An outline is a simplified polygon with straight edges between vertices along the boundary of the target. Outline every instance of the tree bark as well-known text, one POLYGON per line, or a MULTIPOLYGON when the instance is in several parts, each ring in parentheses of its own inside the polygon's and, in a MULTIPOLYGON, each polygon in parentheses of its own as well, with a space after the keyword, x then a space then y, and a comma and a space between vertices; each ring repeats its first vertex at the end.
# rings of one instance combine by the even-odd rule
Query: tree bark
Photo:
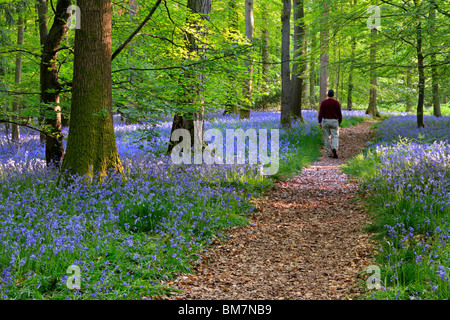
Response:
MULTIPOLYGON (((201 88, 204 81, 204 77, 201 71, 192 71, 188 70, 184 73, 181 86, 183 93, 183 99, 179 101, 180 105, 185 106, 195 106, 199 111, 191 112, 187 112, 185 116, 179 114, 175 114, 171 131, 171 136, 174 131, 178 129, 185 129, 189 131, 191 138, 191 147, 194 146, 196 155, 200 154, 203 144, 204 122, 204 110, 201 96, 203 92, 201 88)), ((188 0, 187 6, 189 10, 186 23, 197 30, 195 34, 187 33, 187 48, 190 55, 194 55, 199 59, 203 59, 207 48, 206 38, 208 31, 205 21, 208 21, 211 10, 211 0, 188 0), (201 23, 195 22, 200 19, 201 23)), ((167 154, 173 150, 175 143, 170 139, 167 154)), ((196 165, 201 163, 196 161, 196 165)))
MULTIPOLYGON (((253 101, 252 95, 253 87, 253 63, 251 55, 248 55, 246 59, 245 64, 248 73, 247 77, 245 81, 244 95, 245 103, 245 107, 240 109, 240 119, 250 119, 250 109, 252 105, 253 101)), ((245 0, 245 35, 251 45, 253 41, 254 29, 253 3, 253 0, 245 0)))
POLYGON ((284 128, 291 128, 291 112, 290 108, 291 90, 290 58, 290 28, 291 6, 291 0, 283 0, 283 9, 281 18, 282 22, 282 37, 281 60, 281 73, 282 87, 281 110, 281 116, 280 120, 281 124, 284 128))
POLYGON ((321 26, 320 28, 321 32, 320 47, 321 45, 320 66, 320 84, 319 105, 326 98, 329 87, 329 52, 329 22, 330 0, 324 0, 324 4, 322 16, 321 26))
POLYGON ((111 170, 122 174, 123 169, 116 145, 112 114, 111 46, 111 25, 112 7, 111 0, 78 0, 77 4, 82 10, 81 29, 77 29, 75 35, 75 53, 72 96, 70 132, 68 138, 67 152, 63 162, 62 169, 74 174, 85 176, 92 182, 93 175, 98 174, 100 180, 111 170))
POLYGON ((302 116, 303 80, 305 68, 305 25, 303 20, 304 14, 303 0, 293 0, 294 18, 294 57, 291 86, 292 95, 290 100, 291 104, 291 111, 294 118, 300 122, 304 121, 302 116))

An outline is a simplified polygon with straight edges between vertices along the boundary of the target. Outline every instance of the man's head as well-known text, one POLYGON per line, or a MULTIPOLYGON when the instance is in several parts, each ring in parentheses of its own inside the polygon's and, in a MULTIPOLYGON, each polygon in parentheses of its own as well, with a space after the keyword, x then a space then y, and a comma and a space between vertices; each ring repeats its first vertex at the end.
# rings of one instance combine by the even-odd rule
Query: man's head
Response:
POLYGON ((328 97, 333 97, 334 95, 334 91, 331 89, 330 89, 327 94, 328 97))

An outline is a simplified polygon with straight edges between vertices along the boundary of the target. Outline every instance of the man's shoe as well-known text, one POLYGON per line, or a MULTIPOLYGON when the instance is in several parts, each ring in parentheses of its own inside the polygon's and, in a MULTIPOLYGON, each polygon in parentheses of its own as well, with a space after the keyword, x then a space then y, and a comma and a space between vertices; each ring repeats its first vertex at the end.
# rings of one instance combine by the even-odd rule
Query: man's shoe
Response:
POLYGON ((332 151, 333 153, 333 158, 338 158, 338 156, 336 150, 337 149, 333 149, 332 151))

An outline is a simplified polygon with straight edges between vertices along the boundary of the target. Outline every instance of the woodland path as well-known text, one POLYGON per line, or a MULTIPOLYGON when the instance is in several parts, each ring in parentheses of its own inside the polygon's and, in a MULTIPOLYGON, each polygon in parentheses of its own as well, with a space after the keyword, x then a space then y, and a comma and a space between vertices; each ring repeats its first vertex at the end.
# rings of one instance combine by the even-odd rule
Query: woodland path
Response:
POLYGON ((267 193, 266 197, 253 201, 259 210, 251 215, 251 226, 234 228, 229 230, 231 238, 225 241, 217 242, 207 251, 199 264, 194 267, 195 275, 183 275, 167 284, 185 292, 167 298, 172 299, 221 300, 225 299, 238 300, 319 299, 323 300, 352 299, 361 293, 361 279, 368 277, 363 271, 371 264, 372 248, 369 234, 361 230, 368 223, 368 217, 361 207, 357 198, 358 184, 339 171, 338 166, 360 152, 373 135, 369 128, 374 122, 365 122, 353 127, 340 129, 339 159, 330 159, 322 149, 322 158, 311 166, 302 170, 301 174, 291 179, 277 183, 274 189, 267 193))

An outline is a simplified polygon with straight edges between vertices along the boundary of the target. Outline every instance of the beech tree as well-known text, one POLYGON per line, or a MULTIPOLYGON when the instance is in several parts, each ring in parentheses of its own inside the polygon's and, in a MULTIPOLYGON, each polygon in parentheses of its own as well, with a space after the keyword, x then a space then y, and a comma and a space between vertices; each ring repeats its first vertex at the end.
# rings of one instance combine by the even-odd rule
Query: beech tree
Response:
POLYGON ((377 52, 376 48, 377 34, 377 29, 373 28, 371 31, 370 57, 370 88, 369 105, 366 111, 366 114, 369 114, 374 117, 379 117, 380 115, 377 106, 377 83, 376 64, 376 60, 377 52))
POLYGON ((68 30, 67 21, 70 15, 67 10, 71 4, 71 0, 58 0, 52 27, 48 31, 48 22, 46 17, 48 10, 48 4, 46 0, 39 0, 37 4, 40 38, 42 50, 40 65, 40 99, 44 109, 43 112, 45 125, 48 133, 45 137, 46 149, 46 159, 47 165, 53 164, 57 167, 59 167, 64 156, 63 138, 61 119, 60 93, 62 86, 59 80, 59 72, 57 55, 64 37, 68 30))
POLYGON ((323 5, 322 18, 320 28, 320 83, 320 87, 319 100, 318 107, 320 104, 326 97, 327 91, 329 88, 329 26, 330 4, 330 0, 323 0, 323 5))
POLYGON ((306 70, 305 47, 306 49, 306 36, 304 20, 304 11, 303 0, 293 0, 294 22, 294 35, 293 39, 294 43, 294 47, 292 73, 291 104, 291 112, 294 118, 303 123, 302 108, 304 93, 304 77, 306 70))
MULTIPOLYGON (((244 91, 245 107, 240 109, 240 119, 246 119, 250 118, 250 109, 252 105, 253 101, 252 95, 253 87, 253 62, 250 54, 245 58, 245 65, 248 71, 248 74, 245 81, 244 91)), ((251 45, 253 41, 254 31, 253 0, 245 0, 245 35, 251 45)))
POLYGON ((114 131, 112 113, 111 60, 111 0, 78 0, 77 4, 81 10, 81 29, 77 29, 75 35, 75 53, 70 124, 67 149, 62 168, 73 174, 86 175, 91 178, 96 174, 103 178, 111 170, 121 173, 123 169, 117 149, 114 131))
MULTIPOLYGON (((19 16, 17 23, 18 32, 17 35, 17 45, 19 46, 23 45, 24 39, 24 21, 23 8, 20 4, 17 9, 19 16)), ((15 66, 15 83, 20 85, 22 74, 22 53, 18 52, 16 57, 15 66)), ((12 137, 11 135, 12 140, 17 142, 20 138, 20 129, 17 124, 13 124, 11 128, 12 130, 12 137)), ((17 96, 13 103, 12 108, 13 113, 18 113, 20 106, 20 96, 17 96)), ((16 121, 19 121, 19 116, 15 116, 12 118, 16 121)))
MULTIPOLYGON (((196 140, 199 144, 195 144, 196 152, 202 146, 204 127, 204 108, 201 101, 202 87, 205 79, 201 71, 194 68, 188 68, 183 74, 180 80, 180 97, 179 104, 186 109, 185 114, 175 113, 171 131, 171 135, 176 129, 185 129, 189 131, 191 138, 196 140)), ((205 21, 209 21, 209 16, 211 9, 211 0, 188 0, 187 5, 188 10, 186 23, 193 32, 186 32, 186 40, 187 58, 197 59, 203 59, 207 46, 206 42, 207 32, 207 28, 205 21)), ((170 153, 175 145, 174 141, 170 140, 167 153, 170 153)), ((194 146, 194 141, 191 140, 191 145, 194 146)))
POLYGON ((290 108, 291 104, 291 82, 290 59, 290 24, 291 10, 292 6, 291 4, 291 0, 283 0, 283 8, 281 17, 282 25, 282 33, 281 56, 281 77, 282 85, 281 108, 281 116, 280 121, 282 126, 286 128, 290 128, 292 120, 291 119, 291 112, 290 108))

